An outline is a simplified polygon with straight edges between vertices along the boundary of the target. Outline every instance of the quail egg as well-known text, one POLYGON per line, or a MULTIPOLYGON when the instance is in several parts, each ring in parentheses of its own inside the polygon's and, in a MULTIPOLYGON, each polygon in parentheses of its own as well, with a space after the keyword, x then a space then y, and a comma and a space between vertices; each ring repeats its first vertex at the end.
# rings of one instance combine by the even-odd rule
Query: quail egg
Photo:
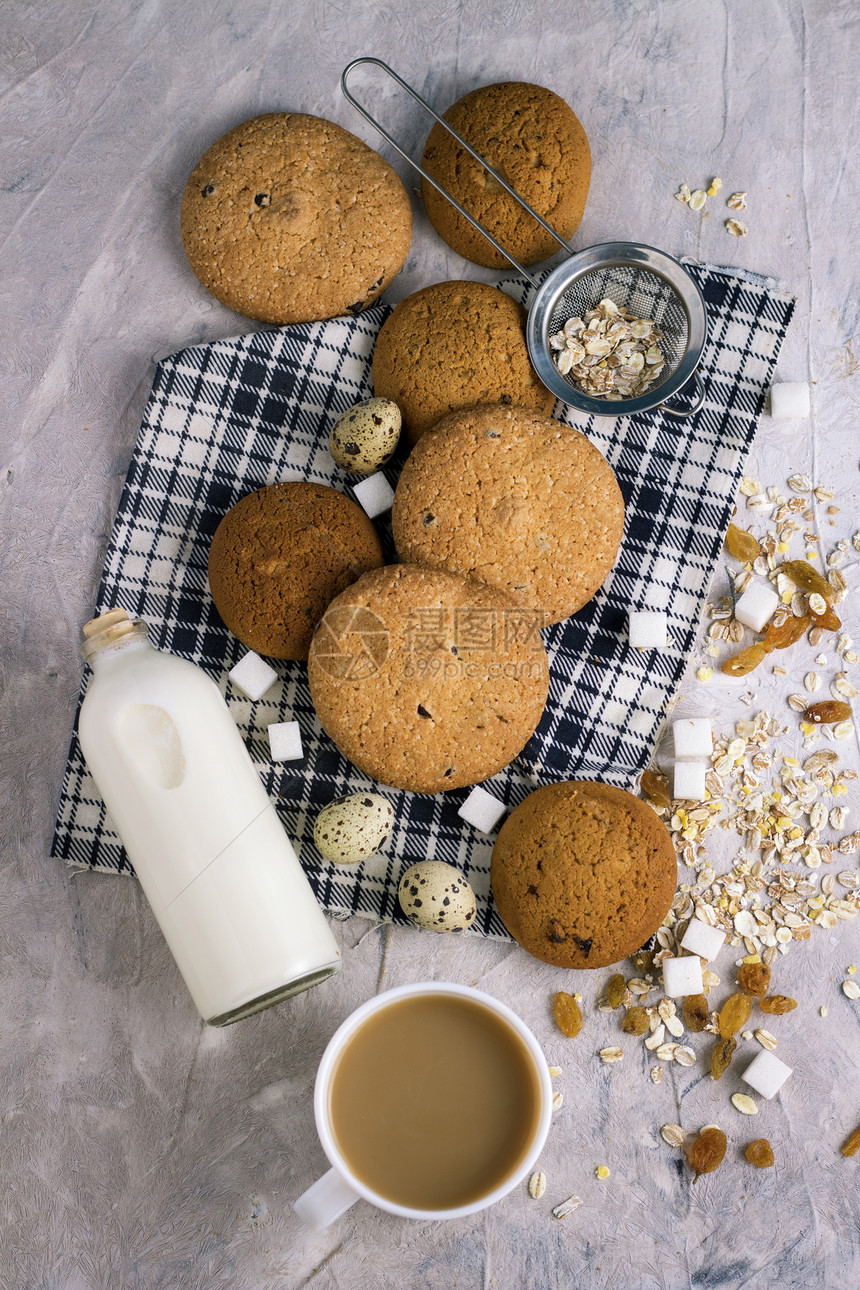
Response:
POLYGON ((476 899, 470 884, 455 867, 440 861, 424 861, 411 866, 401 877, 398 893, 400 905, 406 916, 419 927, 439 932, 462 931, 471 926, 476 916, 476 899))
POLYGON ((358 793, 345 798, 334 800, 321 810, 314 824, 314 843, 324 859, 342 865, 356 864, 376 853, 392 829, 394 814, 391 804, 381 795, 370 793, 358 793))
POLYGON ((351 472, 366 475, 375 472, 390 459, 396 449, 401 429, 401 413, 396 403, 386 398, 373 397, 357 404, 341 415, 331 430, 330 439, 330 451, 336 463, 351 472))

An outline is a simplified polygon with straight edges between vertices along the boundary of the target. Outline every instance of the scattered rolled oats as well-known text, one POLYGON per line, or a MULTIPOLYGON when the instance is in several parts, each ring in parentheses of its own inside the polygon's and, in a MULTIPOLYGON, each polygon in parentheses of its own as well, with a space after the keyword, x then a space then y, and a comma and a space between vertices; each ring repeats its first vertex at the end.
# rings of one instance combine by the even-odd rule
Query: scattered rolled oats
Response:
POLYGON ((691 194, 688 200, 688 204, 692 210, 700 210, 705 204, 707 196, 706 192, 702 190, 694 190, 691 194))
POLYGON ((748 231, 745 224, 735 219, 729 219, 725 221, 725 227, 728 233, 737 237, 742 237, 746 236, 748 231))
POLYGON ((661 1082, 663 1073, 663 1066, 655 1066, 650 1068, 649 1075, 650 1078, 653 1083, 657 1084, 661 1082))
POLYGON ((860 986, 854 980, 844 980, 841 987, 843 994, 850 999, 855 1000, 860 998, 860 986))
POLYGON ((727 200, 727 208, 734 210, 745 210, 747 205, 747 194, 744 190, 732 194, 727 200))
POLYGON ((756 1029, 753 1033, 754 1036, 762 1046, 771 1051, 775 1050, 777 1046, 777 1040, 771 1033, 765 1029, 756 1029))
POLYGON ((553 1094, 552 1103, 553 1110, 559 1110, 563 1104, 564 1100, 564 1096, 562 1092, 558 1091, 553 1094))
POLYGON ((581 1207, 583 1201, 577 1196, 573 1195, 568 1198, 552 1209, 552 1214, 556 1219, 561 1219, 571 1212, 581 1207))
POLYGON ((689 187, 686 183, 681 183, 678 191, 675 195, 676 200, 684 203, 688 203, 691 196, 691 191, 689 187))
POLYGON ((676 1045, 674 1051, 674 1058, 675 1062, 682 1066, 688 1067, 694 1065, 696 1061, 696 1054, 693 1048, 685 1045, 676 1045))
POLYGON ((686 1136, 684 1131, 679 1124, 670 1123, 663 1126, 660 1131, 661 1136, 666 1143, 674 1147, 678 1147, 682 1145, 686 1136))
POLYGON ((603 1063, 613 1063, 623 1060, 623 1050, 618 1047, 609 1047, 599 1051, 599 1055, 603 1063))
POLYGON ((732 1103, 739 1112, 745 1115, 753 1115, 758 1113, 758 1106, 752 1098, 742 1093, 735 1093, 731 1099, 732 1103))
POLYGON ((652 1034, 644 1041, 646 1048, 650 1051, 657 1050, 663 1043, 665 1035, 665 1025, 661 1022, 656 1027, 652 1034))
POLYGON ((545 1194, 547 1183, 546 1174, 539 1170, 531 1175, 528 1185, 528 1190, 531 1197, 535 1199, 539 1199, 545 1194))
POLYGON ((819 674, 814 672, 808 672, 804 677, 804 685, 808 692, 815 692, 821 687, 821 678, 819 674))

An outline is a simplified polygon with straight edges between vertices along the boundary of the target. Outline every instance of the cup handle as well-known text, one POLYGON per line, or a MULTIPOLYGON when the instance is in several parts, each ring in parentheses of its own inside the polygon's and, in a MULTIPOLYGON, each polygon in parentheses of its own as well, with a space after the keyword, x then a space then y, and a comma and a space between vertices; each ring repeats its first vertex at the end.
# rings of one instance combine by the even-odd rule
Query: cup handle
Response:
POLYGON ((348 1184, 336 1170, 332 1168, 303 1193, 293 1204, 293 1209, 304 1222, 314 1230, 321 1231, 343 1214, 359 1198, 359 1194, 348 1184))

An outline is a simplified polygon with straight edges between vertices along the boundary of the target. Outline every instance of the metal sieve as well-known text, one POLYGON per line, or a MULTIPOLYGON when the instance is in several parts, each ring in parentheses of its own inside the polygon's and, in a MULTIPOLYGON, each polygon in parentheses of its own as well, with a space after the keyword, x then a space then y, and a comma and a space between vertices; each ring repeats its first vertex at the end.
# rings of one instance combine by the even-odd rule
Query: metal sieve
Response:
POLYGON ((526 337, 532 363, 543 384, 561 401, 590 415, 618 417, 660 408, 672 417, 685 418, 697 412, 705 400, 705 390, 697 370, 707 336, 707 312, 699 286, 675 258, 650 246, 626 242, 604 243, 573 254, 541 281, 533 277, 464 207, 398 145, 391 135, 353 95, 348 86, 348 77, 358 65, 374 65, 386 73, 492 174, 495 180, 540 224, 567 253, 571 249, 555 230, 515 191, 503 177, 409 85, 385 63, 375 57, 360 57, 349 63, 342 73, 341 88, 348 101, 409 165, 438 190, 531 284, 535 293, 527 318, 526 337), (605 297, 628 309, 634 317, 652 320, 663 334, 660 346, 666 360, 660 378, 639 397, 609 400, 584 394, 571 377, 558 372, 548 340, 570 317, 580 317, 605 297), (664 402, 692 381, 695 391, 688 406, 677 410, 664 402))

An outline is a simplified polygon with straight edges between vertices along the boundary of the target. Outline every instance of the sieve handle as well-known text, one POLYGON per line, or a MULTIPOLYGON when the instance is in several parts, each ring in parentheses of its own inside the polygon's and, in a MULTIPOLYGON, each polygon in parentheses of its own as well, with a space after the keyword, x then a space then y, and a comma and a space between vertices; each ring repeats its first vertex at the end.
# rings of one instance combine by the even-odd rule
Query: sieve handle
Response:
POLYGON ((696 393, 692 403, 687 409, 681 410, 674 409, 666 403, 659 404, 660 410, 666 414, 679 419, 685 419, 690 417, 700 410, 705 400, 706 392, 704 385, 698 372, 694 372, 692 378, 696 388, 696 393))
POLYGON ((526 211, 550 234, 563 250, 570 253, 570 246, 510 185, 502 176, 407 83, 383 61, 374 57, 361 57, 351 61, 342 72, 341 85, 343 94, 352 105, 386 140, 405 161, 417 171, 444 196, 471 225, 475 228, 537 289, 540 283, 475 219, 418 163, 405 152, 386 129, 356 100, 348 87, 348 78, 353 69, 362 64, 369 64, 379 67, 415 100, 487 170, 518 203, 526 211))

